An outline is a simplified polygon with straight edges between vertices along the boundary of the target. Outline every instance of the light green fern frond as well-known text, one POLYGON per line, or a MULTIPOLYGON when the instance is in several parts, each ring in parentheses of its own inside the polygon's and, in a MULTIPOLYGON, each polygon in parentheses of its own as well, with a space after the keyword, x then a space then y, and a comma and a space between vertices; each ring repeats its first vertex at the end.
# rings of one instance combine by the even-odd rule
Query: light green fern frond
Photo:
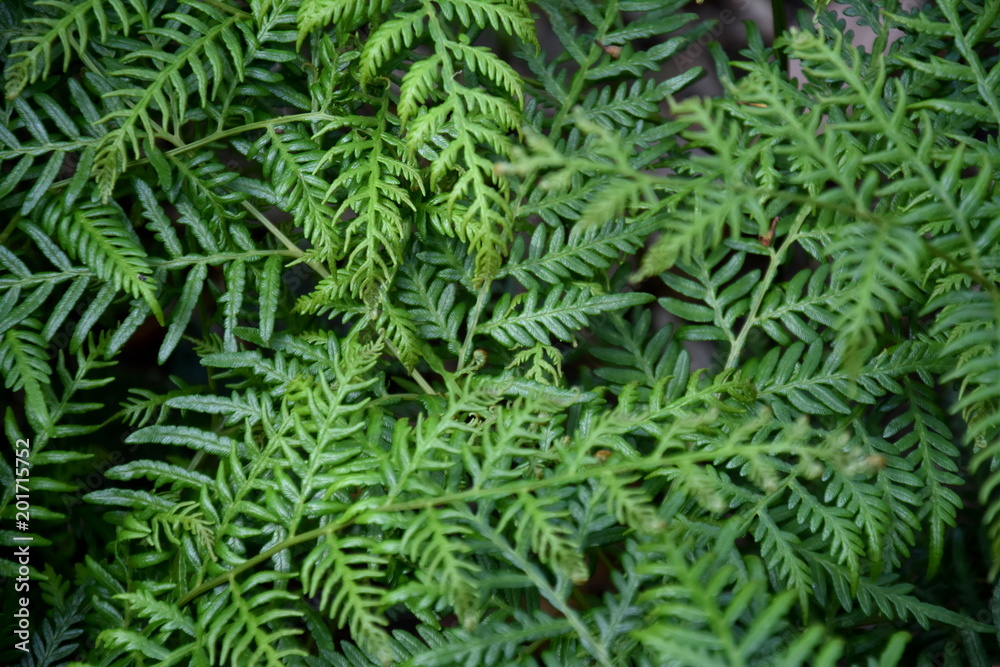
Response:
POLYGON ((175 136, 187 116, 189 92, 184 74, 189 70, 194 76, 200 100, 204 105, 217 94, 220 83, 227 77, 243 78, 243 36, 239 33, 245 29, 245 14, 225 6, 217 6, 196 0, 183 0, 185 11, 169 13, 163 16, 179 27, 149 28, 148 33, 178 44, 180 48, 170 55, 159 49, 141 49, 129 54, 127 62, 149 61, 154 67, 124 67, 110 73, 128 82, 125 87, 118 88, 112 93, 126 101, 125 107, 107 114, 99 122, 113 127, 102 139, 97 148, 94 164, 94 177, 104 202, 111 197, 120 174, 125 170, 130 147, 137 158, 141 155, 140 142, 152 143, 160 136, 175 136), (152 110, 159 110, 159 121, 153 119, 152 110))
POLYGON ((149 8, 143 0, 130 0, 128 9, 120 0, 92 0, 71 4, 57 0, 41 0, 33 4, 43 12, 51 12, 55 16, 40 16, 27 19, 26 23, 32 24, 32 30, 14 38, 12 42, 20 47, 12 56, 12 60, 5 71, 6 84, 5 93, 8 100, 15 99, 30 84, 49 75, 54 60, 53 49, 61 46, 63 53, 63 70, 68 71, 70 59, 74 52, 81 56, 87 53, 93 24, 98 28, 100 41, 107 41, 110 30, 120 31, 127 37, 133 23, 140 23, 144 29, 150 26, 149 8), (108 18, 117 18, 117 22, 111 23, 108 18))

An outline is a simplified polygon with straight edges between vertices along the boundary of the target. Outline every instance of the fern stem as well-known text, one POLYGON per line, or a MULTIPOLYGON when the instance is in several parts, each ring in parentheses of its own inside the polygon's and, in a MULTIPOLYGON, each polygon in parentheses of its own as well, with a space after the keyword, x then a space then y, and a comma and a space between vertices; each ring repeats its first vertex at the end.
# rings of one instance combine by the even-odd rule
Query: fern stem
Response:
POLYGON ((15 213, 11 218, 0 235, 0 246, 4 245, 9 237, 13 232, 21 217, 20 213, 15 213))
MULTIPOLYGON (((284 245, 297 257, 302 257, 305 253, 297 246, 284 234, 252 204, 244 201, 241 205, 263 225, 284 245)), ((330 275, 328 270, 323 266, 315 262, 310 261, 306 264, 324 279, 330 275)))
MULTIPOLYGON (((55 151, 60 151, 68 153, 77 152, 97 145, 98 139, 82 140, 50 141, 40 145, 24 145, 0 151, 0 161, 9 161, 27 155, 37 156, 48 155, 55 151)), ((56 181, 49 189, 70 183, 70 178, 63 181, 56 181)))
MULTIPOLYGON (((337 121, 339 117, 317 112, 310 112, 276 117, 217 131, 201 138, 163 152, 165 156, 174 157, 217 142, 227 137, 239 135, 256 130, 298 122, 337 121)), ((49 144, 42 148, 37 147, 26 147, 22 149, 4 151, 0 152, 0 159, 12 159, 17 156, 34 153, 44 154, 56 149, 66 151, 82 150, 87 147, 96 146, 100 143, 100 139, 69 141, 49 144)), ((130 159, 126 164, 126 171, 149 163, 149 157, 130 159)), ((72 181, 72 177, 53 182, 50 188, 50 192, 56 192, 64 188, 72 181)))
MULTIPOLYGON (((341 121, 339 117, 319 112, 307 112, 305 113, 285 115, 217 131, 209 135, 176 148, 165 152, 165 154, 173 156, 212 144, 226 137, 238 135, 257 130, 299 122, 310 123, 321 121, 334 122, 341 121)), ((148 162, 148 158, 142 158, 130 162, 130 166, 136 165, 148 162)))
MULTIPOLYGON (((409 371, 409 373, 427 395, 437 395, 437 393, 433 388, 416 368, 409 371)), ((385 338, 384 343, 394 357, 401 362, 402 362, 401 356, 390 340, 386 339, 385 338)))
POLYGON ((468 319, 466 336, 458 359, 456 374, 459 374, 464 368, 478 323, 491 291, 491 283, 486 281, 478 293, 476 303, 468 319))
POLYGON ((535 565, 528 561, 519 551, 515 549, 490 526, 476 520, 475 524, 480 533, 496 546, 504 554, 509 562, 530 578, 540 593, 555 609, 561 613, 575 630, 579 639, 585 648, 604 666, 611 667, 610 657, 602 644, 592 634, 575 609, 569 606, 535 565))
POLYGON ((768 292, 787 253, 798 239, 798 233, 807 216, 811 211, 811 207, 807 206, 800 210, 791 228, 784 238, 783 242, 778 250, 772 252, 767 270, 757 287, 748 312, 744 319, 744 323, 736 339, 731 346, 725 369, 731 369, 736 367, 750 331, 757 325, 757 316, 764 299, 768 292))
MULTIPOLYGON (((774 39, 776 40, 786 32, 787 28, 786 8, 783 0, 771 0, 774 39)), ((786 48, 776 49, 782 70, 787 71, 788 67, 788 57, 786 48)))
POLYGON ((549 136, 555 139, 558 138, 563 126, 566 122, 567 117, 574 108, 587 83, 586 73, 600 58, 605 52, 597 43, 602 40, 618 15, 617 0, 607 3, 603 25, 599 27, 595 34, 595 38, 585 61, 580 64, 580 69, 574 73, 570 90, 557 114, 550 129, 549 136))
POLYGON ((154 257, 148 258, 147 261, 152 268, 171 270, 202 264, 217 264, 237 260, 251 260, 264 258, 272 256, 298 257, 302 254, 287 250, 273 249, 262 249, 245 252, 226 253, 198 256, 186 256, 175 259, 165 259, 154 257))

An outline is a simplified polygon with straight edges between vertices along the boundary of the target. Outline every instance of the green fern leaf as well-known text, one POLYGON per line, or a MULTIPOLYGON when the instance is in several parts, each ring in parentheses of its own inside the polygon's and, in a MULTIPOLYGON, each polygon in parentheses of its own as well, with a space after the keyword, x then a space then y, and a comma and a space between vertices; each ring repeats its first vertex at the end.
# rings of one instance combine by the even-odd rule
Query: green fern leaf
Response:
POLYGON ((42 432, 52 433, 53 425, 48 405, 47 389, 50 382, 50 368, 44 339, 32 329, 37 330, 40 326, 36 320, 30 319, 22 322, 22 329, 10 329, 3 333, 3 337, 0 341, 0 370, 4 376, 6 389, 25 390, 25 402, 26 414, 34 428, 42 432))
POLYGON ((489 334, 502 344, 530 346, 536 342, 550 345, 549 332, 558 339, 568 342, 572 339, 572 332, 587 325, 588 317, 649 302, 653 297, 640 293, 614 294, 594 294, 585 288, 575 286, 564 290, 557 288, 549 292, 542 303, 538 303, 539 294, 533 291, 526 294, 524 299, 513 300, 506 294, 498 301, 492 319, 478 327, 478 332, 489 334), (520 300, 524 303, 518 311, 514 310, 520 300))

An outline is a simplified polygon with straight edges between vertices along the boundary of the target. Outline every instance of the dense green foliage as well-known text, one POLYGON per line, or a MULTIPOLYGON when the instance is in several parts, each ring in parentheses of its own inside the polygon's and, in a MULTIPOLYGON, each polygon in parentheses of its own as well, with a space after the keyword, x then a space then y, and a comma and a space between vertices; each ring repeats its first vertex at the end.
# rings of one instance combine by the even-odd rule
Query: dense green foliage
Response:
MULTIPOLYGON (((948 0, 906 13, 895 0, 852 0, 849 10, 877 35, 873 49, 858 49, 837 16, 821 8, 768 47, 751 24, 743 55, 715 53, 724 96, 675 102, 670 98, 702 73, 669 64, 707 29, 670 0, 38 0, 0 6, 6 100, 0 108, 0 350, 6 440, 30 439, 35 623, 27 665, 174 665, 988 665, 1000 657, 990 591, 1000 558, 1000 0, 948 0), (708 368, 691 369, 694 349, 713 353, 708 368), (552 33, 559 46, 540 47, 537 25, 552 33), (782 69, 786 61, 803 67, 798 82, 782 69)), ((3 543, 13 545, 13 465, 1 462, 3 543)))

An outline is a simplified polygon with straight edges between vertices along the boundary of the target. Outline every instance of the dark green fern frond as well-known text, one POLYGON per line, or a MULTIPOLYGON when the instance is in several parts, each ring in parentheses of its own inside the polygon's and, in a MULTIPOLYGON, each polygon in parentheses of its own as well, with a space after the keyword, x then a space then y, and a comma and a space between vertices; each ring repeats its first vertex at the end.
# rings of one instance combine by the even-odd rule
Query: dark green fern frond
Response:
POLYGON ((928 570, 931 577, 937 569, 943 556, 946 530, 955 524, 956 516, 963 503, 950 486, 961 484, 958 461, 959 451, 953 442, 953 434, 943 420, 944 415, 933 401, 934 389, 906 378, 903 382, 904 393, 898 395, 884 407, 887 411, 900 406, 904 401, 908 402, 905 411, 886 425, 883 437, 890 438, 906 429, 911 429, 898 440, 897 447, 902 451, 910 451, 907 460, 921 483, 919 507, 927 508, 920 512, 920 518, 928 524, 930 541, 928 570))
POLYGON ((409 307, 408 315, 415 322, 420 337, 424 339, 441 339, 447 341, 449 351, 457 355, 461 347, 459 332, 467 307, 460 301, 456 302, 457 289, 456 284, 441 276, 432 264, 423 264, 416 273, 409 262, 403 269, 403 274, 396 279, 395 287, 399 290, 398 299, 409 307))
POLYGON ((87 585, 80 586, 68 597, 69 582, 64 580, 50 567, 46 569, 47 580, 41 584, 47 602, 55 612, 51 619, 45 619, 40 632, 33 637, 31 650, 25 657, 24 663, 26 667, 52 667, 64 663, 65 659, 75 654, 80 644, 79 638, 85 630, 80 626, 84 620, 88 604, 86 600, 88 589, 87 585))
MULTIPOLYGON (((652 313, 644 309, 635 321, 630 321, 614 314, 600 333, 602 339, 615 347, 598 347, 591 350, 591 354, 609 365, 595 370, 595 374, 603 379, 613 383, 617 392, 622 391, 621 385, 633 383, 652 389, 668 377, 668 382, 664 388, 667 398, 676 398, 676 388, 686 385, 690 372, 690 355, 674 338, 674 328, 668 325, 660 328, 651 335, 652 313)), ((639 396, 645 398, 645 391, 639 396)))
POLYGON ((91 204, 80 206, 71 212, 64 210, 60 203, 56 202, 43 212, 41 223, 47 233, 57 235, 65 247, 74 249, 75 257, 88 266, 98 278, 102 279, 114 290, 123 290, 137 298, 143 298, 159 321, 163 323, 163 315, 155 294, 154 285, 148 276, 153 272, 145 260, 146 256, 122 210, 116 206, 91 204))
POLYGON ((37 332, 41 327, 40 323, 33 319, 27 319, 21 322, 20 328, 12 328, 3 332, 0 344, 0 368, 4 374, 6 388, 16 391, 22 389, 25 393, 25 405, 26 415, 33 427, 44 432, 51 431, 52 425, 47 395, 49 389, 51 369, 46 351, 46 342, 37 332))

